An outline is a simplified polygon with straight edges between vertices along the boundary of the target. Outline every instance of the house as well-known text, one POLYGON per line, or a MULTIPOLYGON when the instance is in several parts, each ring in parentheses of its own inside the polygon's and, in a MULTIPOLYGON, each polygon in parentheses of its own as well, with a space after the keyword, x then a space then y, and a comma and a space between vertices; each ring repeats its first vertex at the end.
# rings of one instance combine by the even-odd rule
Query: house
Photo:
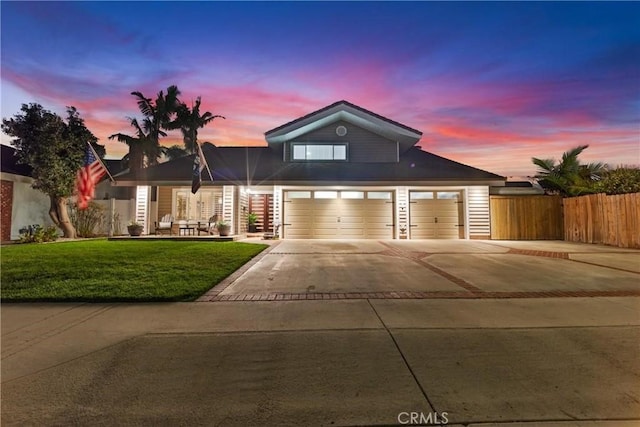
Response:
POLYGON ((31 167, 17 162, 14 148, 6 145, 0 145, 1 149, 0 156, 0 171, 1 191, 0 195, 1 215, 0 221, 1 227, 1 241, 17 240, 20 236, 19 230, 27 225, 39 224, 44 227, 54 225, 48 214, 50 206, 50 198, 44 193, 32 188, 33 180, 31 167))
POLYGON ((257 213, 261 230, 271 230, 274 224, 281 224, 280 235, 284 238, 434 239, 490 239, 489 188, 505 186, 504 177, 425 152, 416 146, 422 135, 420 131, 345 101, 340 101, 266 132, 267 147, 219 147, 203 143, 203 152, 213 172, 213 183, 203 172, 203 185, 195 195, 190 192, 193 155, 143 169, 139 174, 125 173, 115 177, 118 186, 136 186, 136 219, 144 223, 146 232, 153 232, 152 224, 157 218, 171 212, 175 219, 205 220, 215 214, 229 222, 235 235, 246 232, 246 218, 249 212, 257 213))

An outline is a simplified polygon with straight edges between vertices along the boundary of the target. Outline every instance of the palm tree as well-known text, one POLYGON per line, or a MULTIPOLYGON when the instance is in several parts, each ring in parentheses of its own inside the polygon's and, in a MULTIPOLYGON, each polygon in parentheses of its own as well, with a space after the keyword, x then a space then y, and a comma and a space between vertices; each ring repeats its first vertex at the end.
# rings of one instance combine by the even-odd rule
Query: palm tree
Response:
POLYGON ((113 134, 108 137, 110 139, 115 139, 120 142, 127 144, 129 147, 129 153, 125 157, 128 161, 128 166, 131 171, 138 171, 144 167, 145 147, 149 145, 149 137, 135 118, 128 118, 132 127, 135 129, 136 136, 132 136, 120 133, 113 134))
POLYGON ((135 91, 130 94, 137 98, 138 107, 145 118, 143 122, 143 127, 146 133, 146 142, 144 150, 144 154, 147 166, 157 164, 159 158, 161 157, 165 150, 160 144, 160 138, 167 135, 162 129, 168 129, 168 127, 181 104, 178 98, 180 92, 176 85, 172 85, 167 88, 166 94, 161 90, 157 95, 155 101, 150 98, 145 97, 141 92, 135 91))
POLYGON ((201 97, 197 97, 196 101, 192 105, 191 109, 184 103, 179 105, 176 112, 176 119, 168 124, 168 129, 180 129, 183 135, 184 146, 188 153, 192 154, 196 152, 196 148, 198 133, 198 129, 202 128, 208 124, 216 118, 220 118, 225 119, 225 117, 218 115, 214 115, 208 111, 200 115, 201 97))
POLYGON ((557 193, 563 196, 575 196, 594 192, 592 185, 593 182, 598 181, 607 169, 607 165, 602 163, 595 163, 581 164, 578 157, 589 145, 581 145, 563 153, 561 161, 556 163, 555 159, 546 159, 532 158, 532 162, 539 168, 536 177, 542 187, 553 193, 557 193))

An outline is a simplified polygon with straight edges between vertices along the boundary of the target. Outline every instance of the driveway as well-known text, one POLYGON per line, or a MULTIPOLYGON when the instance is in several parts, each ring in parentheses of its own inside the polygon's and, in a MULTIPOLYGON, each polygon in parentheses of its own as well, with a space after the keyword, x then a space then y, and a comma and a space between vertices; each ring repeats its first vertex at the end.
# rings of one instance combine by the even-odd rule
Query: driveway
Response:
POLYGON ((202 297, 201 301, 388 298, 500 298, 640 295, 640 251, 557 241, 540 242, 508 241, 468 241, 464 240, 426 241, 304 240, 286 240, 276 244, 239 275, 232 277, 202 297))

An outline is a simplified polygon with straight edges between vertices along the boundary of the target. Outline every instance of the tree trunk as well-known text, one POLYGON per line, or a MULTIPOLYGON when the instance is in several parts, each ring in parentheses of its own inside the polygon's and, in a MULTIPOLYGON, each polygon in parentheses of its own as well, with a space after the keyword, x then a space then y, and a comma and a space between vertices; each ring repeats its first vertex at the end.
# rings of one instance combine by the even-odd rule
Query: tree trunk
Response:
POLYGON ((141 144, 137 144, 135 145, 130 145, 129 150, 129 169, 132 174, 137 177, 140 173, 143 167, 144 163, 144 156, 141 144))
POLYGON ((50 197, 51 203, 49 214, 55 225, 63 230, 63 237, 68 238, 76 238, 76 231, 70 220, 67 207, 68 203, 68 198, 64 197, 50 197))
POLYGON ((60 227, 60 220, 57 213, 56 204, 56 198, 52 196, 50 196, 50 204, 49 215, 51 219, 56 226, 60 227))

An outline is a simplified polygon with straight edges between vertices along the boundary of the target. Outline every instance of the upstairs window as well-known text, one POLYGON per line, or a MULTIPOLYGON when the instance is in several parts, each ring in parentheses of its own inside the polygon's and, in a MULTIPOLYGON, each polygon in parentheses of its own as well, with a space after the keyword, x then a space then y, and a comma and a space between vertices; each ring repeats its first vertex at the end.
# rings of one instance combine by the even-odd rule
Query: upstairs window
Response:
POLYGON ((297 161, 329 161, 333 160, 338 161, 347 161, 347 144, 310 144, 294 143, 292 146, 292 160, 297 161))

